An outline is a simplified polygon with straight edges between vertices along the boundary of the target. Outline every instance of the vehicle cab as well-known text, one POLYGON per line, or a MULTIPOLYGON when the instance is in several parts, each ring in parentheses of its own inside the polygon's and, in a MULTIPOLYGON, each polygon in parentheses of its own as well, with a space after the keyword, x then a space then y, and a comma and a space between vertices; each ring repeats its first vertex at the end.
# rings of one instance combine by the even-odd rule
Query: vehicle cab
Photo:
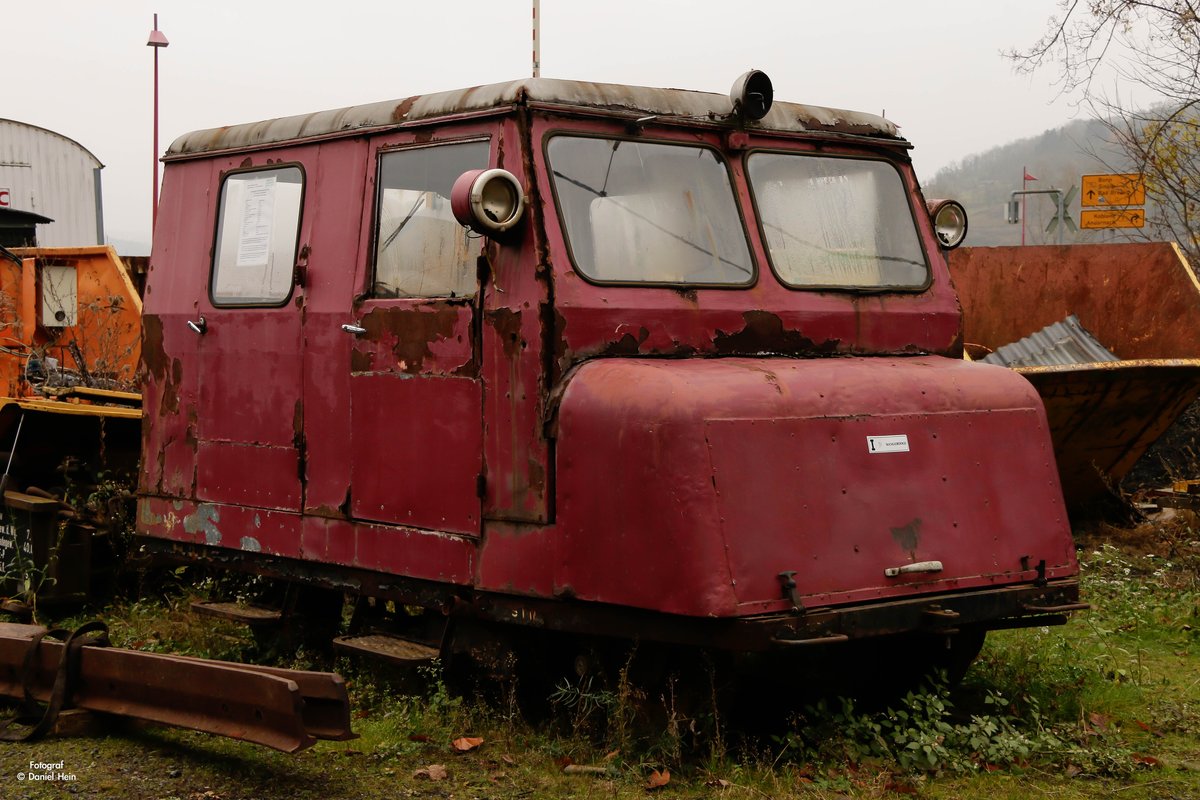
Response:
POLYGON ((453 616, 747 651, 900 634, 953 638, 994 628, 1060 622, 1077 607, 1077 567, 1042 404, 1027 381, 1007 370, 962 360, 961 313, 942 253, 963 231, 931 219, 897 128, 878 116, 776 101, 762 73, 748 73, 731 96, 537 78, 187 134, 168 150, 145 304, 144 364, 147 378, 139 532, 159 551, 445 610, 453 616))

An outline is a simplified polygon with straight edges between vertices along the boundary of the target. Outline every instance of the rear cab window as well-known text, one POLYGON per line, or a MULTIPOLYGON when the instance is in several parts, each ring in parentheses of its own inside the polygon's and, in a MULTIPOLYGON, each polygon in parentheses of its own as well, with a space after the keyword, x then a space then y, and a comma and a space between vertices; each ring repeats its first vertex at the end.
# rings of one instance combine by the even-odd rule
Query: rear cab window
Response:
POLYGON ((276 306, 284 304, 291 294, 299 235, 304 186, 304 173, 297 165, 231 173, 222 181, 210 292, 214 306, 276 306))

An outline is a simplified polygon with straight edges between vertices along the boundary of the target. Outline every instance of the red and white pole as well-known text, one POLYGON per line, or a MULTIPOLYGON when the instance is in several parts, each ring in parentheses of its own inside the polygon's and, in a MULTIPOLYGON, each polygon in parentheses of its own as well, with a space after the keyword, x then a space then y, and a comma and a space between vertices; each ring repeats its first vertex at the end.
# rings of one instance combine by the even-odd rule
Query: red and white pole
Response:
POLYGON ((533 0, 532 5, 532 77, 536 78, 540 78, 540 0, 533 0))
POLYGON ((158 59, 159 49, 168 46, 169 42, 163 33, 158 29, 157 20, 157 14, 153 14, 154 26, 150 33, 147 45, 154 49, 153 104, 153 176, 152 199, 152 233, 157 220, 159 181, 159 82, 158 59))
MULTIPOLYGON (((1026 201, 1027 195, 1022 194, 1021 219, 1021 244, 1023 247, 1026 243, 1026 201)), ((1026 166, 1023 166, 1022 192, 1026 191, 1026 187, 1028 172, 1026 166)))

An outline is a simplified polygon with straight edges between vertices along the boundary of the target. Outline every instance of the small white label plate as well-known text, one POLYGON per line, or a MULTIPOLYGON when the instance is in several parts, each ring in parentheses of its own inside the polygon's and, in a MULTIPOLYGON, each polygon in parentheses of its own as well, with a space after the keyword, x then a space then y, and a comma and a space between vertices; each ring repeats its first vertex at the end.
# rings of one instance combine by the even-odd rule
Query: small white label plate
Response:
POLYGON ((867 436, 868 452, 872 454, 906 452, 910 451, 908 436, 902 433, 901 435, 867 436))

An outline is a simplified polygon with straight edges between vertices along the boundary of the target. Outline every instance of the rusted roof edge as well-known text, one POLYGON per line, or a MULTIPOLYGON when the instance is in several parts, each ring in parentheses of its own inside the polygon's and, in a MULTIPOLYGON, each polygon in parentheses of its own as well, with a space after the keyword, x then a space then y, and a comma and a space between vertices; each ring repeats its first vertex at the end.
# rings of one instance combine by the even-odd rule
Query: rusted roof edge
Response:
MULTIPOLYGON (((716 125, 729 118, 733 106, 727 96, 697 91, 652 88, 536 78, 496 84, 192 132, 176 138, 163 160, 230 150, 247 150, 287 143, 311 141, 401 127, 435 119, 451 119, 477 112, 500 112, 516 105, 541 104, 562 109, 708 121, 716 125)), ((747 125, 750 130, 844 136, 900 143, 905 141, 894 124, 876 115, 822 107, 778 102, 761 121, 747 125)))
MULTIPOLYGON (((420 119, 395 123, 367 125, 289 139, 274 140, 253 144, 241 144, 231 143, 227 145, 178 153, 169 151, 160 158, 163 163, 191 160, 210 157, 232 152, 240 153, 250 153, 277 148, 282 145, 293 146, 306 145, 335 139, 370 135, 395 130, 426 126, 434 122, 440 123, 498 116, 508 113, 514 106, 510 105, 490 108, 472 112, 461 113, 434 119, 420 119)), ((209 131, 200 131, 194 133, 206 133, 209 131)))

